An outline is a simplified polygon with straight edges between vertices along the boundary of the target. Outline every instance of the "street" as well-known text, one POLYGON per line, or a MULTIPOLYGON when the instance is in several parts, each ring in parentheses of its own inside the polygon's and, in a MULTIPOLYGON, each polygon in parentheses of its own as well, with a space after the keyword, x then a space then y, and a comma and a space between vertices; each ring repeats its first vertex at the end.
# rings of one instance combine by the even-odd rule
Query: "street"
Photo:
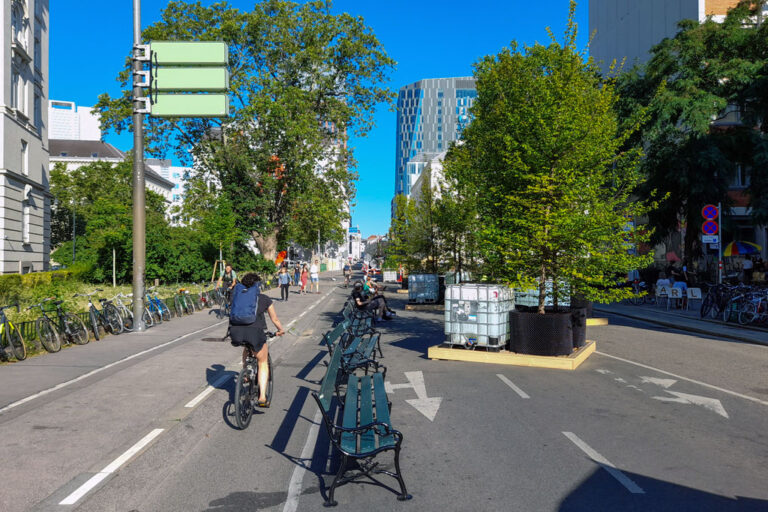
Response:
MULTIPOLYGON (((597 352, 575 371, 428 360, 427 348, 443 341, 442 312, 404 311, 404 295, 387 294, 398 318, 380 326, 393 426, 404 433, 401 467, 412 501, 398 502, 395 495, 396 481, 381 475, 381 485, 363 481, 337 488, 338 510, 530 510, 745 511, 768 510, 768 347, 683 332, 611 315, 609 326, 589 327, 588 338, 597 341, 597 352)), ((320 511, 338 465, 312 396, 324 374, 327 349, 319 343, 321 335, 333 326, 347 295, 336 272, 321 278, 321 295, 291 295, 288 303, 274 302, 282 323, 292 325, 287 335, 274 341, 270 349, 275 365, 275 393, 271 408, 258 410, 246 431, 234 427, 232 400, 241 351, 219 341, 227 327, 209 310, 136 334, 119 336, 0 368, 0 457, 4 468, 0 505, 3 510, 154 511, 320 511)), ((376 459, 391 467, 392 456, 384 452, 376 459)))

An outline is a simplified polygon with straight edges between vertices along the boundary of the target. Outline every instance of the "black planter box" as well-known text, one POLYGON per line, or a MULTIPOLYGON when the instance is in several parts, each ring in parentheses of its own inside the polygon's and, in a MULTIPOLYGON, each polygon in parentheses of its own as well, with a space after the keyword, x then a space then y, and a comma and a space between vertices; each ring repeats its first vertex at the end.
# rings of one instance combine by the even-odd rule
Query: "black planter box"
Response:
POLYGON ((566 356, 572 354, 574 346, 573 317, 572 312, 549 312, 542 314, 532 312, 510 311, 511 335, 510 350, 517 353, 547 356, 566 356))

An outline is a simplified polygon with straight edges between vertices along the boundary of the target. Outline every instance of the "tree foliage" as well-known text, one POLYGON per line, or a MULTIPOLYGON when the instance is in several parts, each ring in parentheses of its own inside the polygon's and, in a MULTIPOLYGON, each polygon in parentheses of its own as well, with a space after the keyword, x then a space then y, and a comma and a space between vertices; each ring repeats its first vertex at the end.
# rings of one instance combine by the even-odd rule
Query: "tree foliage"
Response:
POLYGON ((627 292, 609 287, 617 275, 648 264, 649 258, 632 254, 628 249, 644 237, 629 221, 645 212, 643 204, 629 196, 639 182, 639 150, 620 151, 630 132, 622 129, 614 109, 618 97, 612 84, 601 80, 594 66, 576 48, 576 27, 573 21, 574 2, 563 45, 554 40, 547 46, 539 45, 520 47, 515 43, 498 54, 480 59, 475 68, 478 96, 472 110, 474 120, 464 132, 467 164, 453 167, 453 176, 473 197, 481 224, 477 237, 485 276, 524 289, 535 287, 539 290, 539 312, 544 313, 547 296, 553 297, 555 306, 567 296, 581 295, 591 300, 619 299, 627 292))
MULTIPOLYGON (((349 132, 364 136, 373 125, 373 114, 377 104, 392 101, 393 94, 382 85, 394 64, 364 21, 347 14, 331 15, 329 1, 292 2, 281 0, 263 0, 250 11, 240 11, 221 1, 205 7, 201 2, 170 1, 158 21, 143 31, 143 40, 224 40, 229 46, 230 95, 231 116, 226 119, 149 119, 148 149, 155 154, 173 146, 181 158, 194 157, 196 171, 191 180, 215 185, 218 192, 226 197, 233 210, 237 227, 251 236, 268 259, 273 257, 277 244, 291 239, 313 247, 319 228, 321 241, 341 241, 341 222, 355 193, 352 151, 347 145, 349 132)), ((102 128, 129 129, 130 112, 129 69, 119 75, 125 93, 117 99, 102 95, 96 108, 102 115, 102 128)))

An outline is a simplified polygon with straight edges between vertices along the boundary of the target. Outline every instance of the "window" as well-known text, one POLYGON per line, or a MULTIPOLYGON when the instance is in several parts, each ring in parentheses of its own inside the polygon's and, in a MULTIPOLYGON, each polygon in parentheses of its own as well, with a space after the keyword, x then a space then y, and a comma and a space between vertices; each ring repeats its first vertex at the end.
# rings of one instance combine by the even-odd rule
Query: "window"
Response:
POLYGON ((22 174, 28 175, 29 171, 28 152, 28 143, 22 139, 21 144, 21 166, 20 164, 22 174))
POLYGON ((11 71, 11 107, 15 109, 19 109, 19 95, 20 83, 21 79, 19 71, 14 65, 11 71))
POLYGON ((23 193, 22 208, 22 240, 23 244, 31 244, 30 233, 30 221, 31 193, 32 189, 30 185, 25 185, 23 193))
POLYGON ((35 91, 34 98, 34 124, 38 131, 42 129, 42 99, 41 94, 35 91))
POLYGON ((40 36, 36 28, 36 32, 34 42, 34 67, 38 70, 40 70, 42 66, 41 63, 41 41, 40 36))
POLYGON ((11 9, 11 21, 13 42, 17 42, 26 48, 26 42, 24 36, 24 17, 21 5, 15 2, 11 9))

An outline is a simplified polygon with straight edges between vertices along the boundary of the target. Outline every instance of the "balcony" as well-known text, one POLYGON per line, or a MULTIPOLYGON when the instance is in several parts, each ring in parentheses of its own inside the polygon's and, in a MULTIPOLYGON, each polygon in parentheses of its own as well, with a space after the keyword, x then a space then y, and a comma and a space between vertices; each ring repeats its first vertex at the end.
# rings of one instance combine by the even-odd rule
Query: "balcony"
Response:
POLYGON ((32 56, 28 52, 26 44, 14 37, 14 39, 11 44, 12 50, 15 54, 19 56, 24 62, 28 62, 32 61, 32 56))

